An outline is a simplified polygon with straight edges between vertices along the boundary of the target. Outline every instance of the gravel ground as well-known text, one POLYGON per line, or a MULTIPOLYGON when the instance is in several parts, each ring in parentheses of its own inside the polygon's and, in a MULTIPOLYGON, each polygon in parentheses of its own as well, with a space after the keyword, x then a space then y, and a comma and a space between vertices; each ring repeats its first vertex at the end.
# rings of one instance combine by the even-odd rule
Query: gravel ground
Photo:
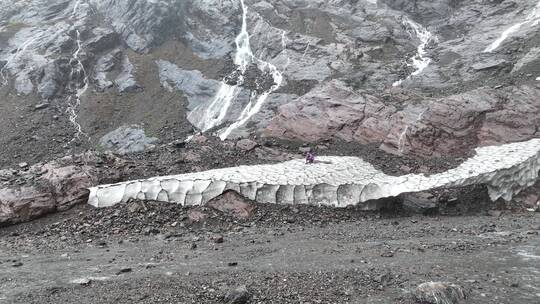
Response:
POLYGON ((107 209, 94 209, 88 206, 80 206, 67 212, 56 214, 28 223, 0 229, 0 303, 226 303, 225 296, 238 286, 245 286, 251 303, 414 303, 410 293, 418 284, 428 281, 447 281, 462 285, 469 291, 468 303, 540 303, 540 214, 510 211, 489 212, 492 216, 473 214, 454 216, 423 216, 406 214, 398 208, 391 212, 365 212, 352 208, 340 209, 306 206, 257 205, 250 218, 241 219, 208 207, 189 208, 150 202, 132 202, 107 209), (203 214, 208 218, 198 222, 191 221, 193 214, 203 214))

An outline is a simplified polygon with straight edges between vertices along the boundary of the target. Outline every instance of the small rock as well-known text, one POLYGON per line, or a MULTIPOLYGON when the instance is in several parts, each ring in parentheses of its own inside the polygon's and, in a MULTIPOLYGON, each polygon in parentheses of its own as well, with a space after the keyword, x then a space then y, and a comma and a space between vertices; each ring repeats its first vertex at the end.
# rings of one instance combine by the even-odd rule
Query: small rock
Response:
POLYGON ((21 262, 17 262, 13 264, 12 263, 12 267, 19 267, 23 266, 23 263, 21 262))
POLYGON ((328 148, 328 146, 324 145, 317 145, 317 150, 327 150, 328 148))
POLYGON ((224 237, 221 235, 218 235, 214 236, 211 238, 213 242, 219 244, 224 242, 224 237))
POLYGON ((229 290, 224 297, 224 302, 228 304, 243 304, 248 303, 251 297, 251 296, 246 286, 241 286, 234 289, 229 290))
POLYGON ((28 167, 28 163, 24 162, 20 163, 17 165, 21 168, 23 168, 23 169, 28 167))
POLYGON ((76 279, 71 281, 72 284, 76 284, 84 286, 90 285, 92 281, 93 280, 91 280, 87 278, 82 278, 80 279, 76 279))
POLYGON ((488 211, 488 215, 489 215, 493 217, 500 217, 502 215, 502 211, 496 210, 490 210, 488 211))
POLYGON ((413 291, 413 295, 417 301, 421 303, 438 304, 442 303, 449 304, 456 304, 461 303, 467 298, 467 294, 463 287, 451 283, 445 282, 427 282, 421 284, 413 291))
POLYGON ((198 210, 194 209, 188 211, 188 218, 190 222, 201 222, 207 219, 208 217, 208 215, 198 210))
POLYGON ((39 110, 44 109, 48 107, 49 107, 50 104, 48 103, 40 103, 42 104, 37 104, 34 108, 35 110, 39 110))
POLYGON ((137 202, 132 202, 128 204, 127 209, 129 213, 136 213, 140 212, 144 208, 142 204, 143 203, 137 202))
POLYGON ((208 141, 208 138, 201 134, 196 134, 198 135, 194 135, 190 141, 190 143, 197 145, 205 143, 208 141))
POLYGON ((411 173, 412 169, 412 168, 406 165, 402 165, 400 168, 401 171, 405 173, 411 173))
POLYGON ((388 251, 383 253, 380 255, 383 257, 392 257, 394 256, 394 252, 392 251, 388 251))
POLYGON ((126 273, 132 272, 132 268, 123 268, 119 270, 116 274, 117 275, 123 274, 126 273))
POLYGON ((247 152, 253 150, 258 145, 257 142, 254 141, 249 139, 242 139, 236 143, 236 147, 239 149, 247 152))

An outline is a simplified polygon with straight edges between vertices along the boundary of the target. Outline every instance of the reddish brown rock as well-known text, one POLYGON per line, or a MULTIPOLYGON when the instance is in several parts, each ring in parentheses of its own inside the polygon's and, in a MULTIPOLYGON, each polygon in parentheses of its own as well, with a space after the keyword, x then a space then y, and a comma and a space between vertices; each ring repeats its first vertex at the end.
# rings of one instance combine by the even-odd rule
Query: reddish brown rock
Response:
POLYGON ((236 143, 236 147, 241 150, 246 151, 250 151, 254 149, 258 145, 257 142, 254 141, 249 139, 244 139, 240 140, 236 143))
POLYGON ((197 209, 192 209, 188 211, 188 217, 189 221, 193 223, 197 222, 201 222, 207 219, 208 217, 208 215, 197 209))
POLYGON ((522 141, 540 136, 538 128, 540 124, 540 91, 526 86, 508 88, 503 92, 487 88, 483 88, 437 100, 424 103, 426 110, 420 119, 409 123, 406 135, 402 136, 404 127, 396 123, 395 126, 385 139, 385 148, 392 147, 396 151, 426 156, 436 156, 461 155, 479 146, 483 146, 522 141))
POLYGON ((379 99, 362 92, 357 92, 340 81, 334 80, 323 84, 291 103, 281 106, 276 117, 272 119, 264 132, 265 136, 275 137, 294 140, 300 140, 310 142, 331 139, 335 137, 348 141, 368 142, 381 141, 389 130, 390 126, 389 119, 396 110, 393 106, 384 105, 379 99))
POLYGON ((0 185, 0 226, 27 221, 44 215, 51 212, 66 210, 77 204, 86 202, 88 194, 87 188, 101 183, 118 181, 121 173, 118 169, 121 165, 118 159, 110 155, 99 155, 88 153, 71 157, 66 157, 49 163, 33 165, 24 171, 10 170, 2 170, 0 174, 2 181, 0 185))
POLYGON ((263 132, 265 136, 313 142, 335 138, 362 143, 382 143, 381 148, 388 152, 398 154, 414 154, 422 156, 460 156, 479 146, 523 141, 540 136, 540 90, 529 86, 509 87, 502 89, 482 88, 438 99, 420 99, 412 95, 408 97, 406 91, 401 91, 394 95, 391 89, 380 99, 361 91, 355 91, 342 82, 335 80, 322 84, 307 94, 290 103, 279 107, 276 117, 272 119, 263 132))
POLYGON ((252 216, 253 213, 256 208, 257 207, 248 200, 236 192, 232 191, 228 191, 212 200, 207 203, 207 206, 239 219, 246 219, 252 216))

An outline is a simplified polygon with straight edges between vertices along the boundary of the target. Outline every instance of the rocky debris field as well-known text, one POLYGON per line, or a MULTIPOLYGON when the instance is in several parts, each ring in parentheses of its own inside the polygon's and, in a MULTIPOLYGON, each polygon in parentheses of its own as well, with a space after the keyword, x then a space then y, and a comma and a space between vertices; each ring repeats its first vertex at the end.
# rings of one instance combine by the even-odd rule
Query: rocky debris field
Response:
POLYGON ((206 207, 186 208, 168 204, 134 201, 106 209, 95 209, 84 205, 28 223, 0 229, 0 301, 7 303, 60 303, 65 302, 98 303, 416 303, 417 286, 426 282, 449 282, 465 289, 468 303, 535 303, 540 297, 538 286, 539 215, 533 212, 484 209, 475 214, 467 213, 457 216, 445 216, 435 212, 429 217, 408 212, 398 205, 390 211, 364 212, 354 208, 341 209, 307 206, 258 205, 229 196, 213 201, 206 207))

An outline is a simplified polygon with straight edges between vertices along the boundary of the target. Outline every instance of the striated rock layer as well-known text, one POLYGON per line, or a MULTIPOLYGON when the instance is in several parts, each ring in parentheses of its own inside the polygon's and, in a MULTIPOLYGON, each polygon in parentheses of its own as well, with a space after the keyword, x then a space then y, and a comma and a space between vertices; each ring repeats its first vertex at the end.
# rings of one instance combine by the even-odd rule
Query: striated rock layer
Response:
MULTIPOLYGON (((89 204, 98 207, 107 207, 133 199, 151 200, 189 205, 201 205, 227 191, 236 191, 245 197, 261 203, 327 205, 341 207, 363 203, 378 199, 397 196, 402 193, 417 192, 444 187, 466 186, 476 184, 487 184, 491 200, 503 199, 509 200, 516 194, 535 183, 540 169, 540 139, 533 139, 529 141, 498 146, 489 146, 476 149, 476 155, 466 161, 458 167, 439 174, 428 176, 420 174, 412 174, 401 176, 388 176, 360 158, 331 156, 319 157, 315 164, 306 165, 303 160, 298 159, 272 165, 244 166, 171 176, 158 177, 90 188, 89 204)), ((365 208, 371 208, 366 203, 365 208)))

